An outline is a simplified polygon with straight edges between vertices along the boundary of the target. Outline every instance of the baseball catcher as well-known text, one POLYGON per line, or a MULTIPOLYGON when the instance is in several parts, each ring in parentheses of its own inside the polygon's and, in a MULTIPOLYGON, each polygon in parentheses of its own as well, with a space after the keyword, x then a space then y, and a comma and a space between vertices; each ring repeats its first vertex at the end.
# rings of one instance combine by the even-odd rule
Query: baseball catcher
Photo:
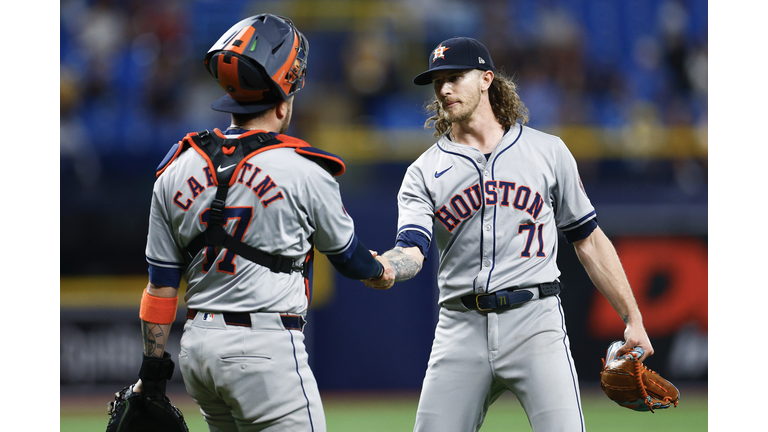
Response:
POLYGON ((144 360, 139 374, 141 382, 128 386, 115 394, 115 401, 109 403, 108 413, 110 417, 106 432, 189 432, 181 411, 172 404, 166 394, 166 383, 172 376, 175 366, 169 354, 165 353, 163 358, 155 358, 144 355, 144 360))
POLYGON ((668 408, 672 405, 677 406, 680 395, 678 390, 673 384, 645 366, 640 359, 645 352, 641 347, 635 347, 622 357, 617 357, 617 351, 624 345, 624 341, 615 341, 608 347, 601 372, 601 387, 608 397, 623 407, 642 412, 668 408))
POLYGON ((295 94, 304 87, 309 47, 308 41, 289 18, 261 13, 234 24, 209 50, 202 64, 227 94, 213 102, 211 109, 231 114, 230 127, 190 133, 172 147, 157 169, 150 210, 146 252, 150 276, 139 307, 144 345, 144 360, 137 384, 116 397, 111 430, 186 431, 182 416, 165 397, 165 384, 173 372, 173 364, 165 351, 179 305, 179 290, 182 278, 187 282, 184 298, 186 319, 177 359, 186 390, 199 407, 202 416, 211 431, 241 431, 272 430, 326 432, 326 422, 318 386, 309 364, 303 332, 311 299, 314 250, 326 255, 338 272, 349 279, 365 280, 382 276, 386 271, 357 237, 353 219, 345 212, 336 177, 345 172, 344 160, 287 134, 291 122, 295 94), (123 428, 122 424, 141 420, 154 427, 123 428))

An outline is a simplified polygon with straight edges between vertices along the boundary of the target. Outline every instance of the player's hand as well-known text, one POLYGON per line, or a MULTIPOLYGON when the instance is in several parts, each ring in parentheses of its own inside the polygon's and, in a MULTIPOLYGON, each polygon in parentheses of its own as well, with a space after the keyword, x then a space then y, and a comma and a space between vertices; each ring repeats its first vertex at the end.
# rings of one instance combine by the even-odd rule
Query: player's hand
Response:
POLYGON ((643 361, 654 353, 654 350, 645 330, 641 324, 638 325, 634 324, 628 324, 624 332, 625 344, 617 352, 617 356, 619 357, 624 355, 633 348, 639 346, 644 350, 644 355, 638 360, 643 361))
POLYGON ((363 282, 366 286, 378 289, 389 289, 395 284, 395 272, 388 259, 382 256, 378 256, 375 251, 371 251, 374 257, 381 263, 384 268, 384 272, 380 277, 363 280, 363 282))

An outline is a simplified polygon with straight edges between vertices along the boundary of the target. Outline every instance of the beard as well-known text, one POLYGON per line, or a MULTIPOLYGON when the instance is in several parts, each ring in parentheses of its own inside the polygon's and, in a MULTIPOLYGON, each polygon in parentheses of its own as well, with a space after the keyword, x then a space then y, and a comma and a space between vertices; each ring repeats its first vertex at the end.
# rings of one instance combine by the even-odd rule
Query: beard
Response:
POLYGON ((459 123, 469 119, 479 105, 481 98, 481 92, 480 91, 471 94, 466 98, 457 106, 451 108, 450 112, 443 107, 443 116, 445 120, 451 123, 459 123))

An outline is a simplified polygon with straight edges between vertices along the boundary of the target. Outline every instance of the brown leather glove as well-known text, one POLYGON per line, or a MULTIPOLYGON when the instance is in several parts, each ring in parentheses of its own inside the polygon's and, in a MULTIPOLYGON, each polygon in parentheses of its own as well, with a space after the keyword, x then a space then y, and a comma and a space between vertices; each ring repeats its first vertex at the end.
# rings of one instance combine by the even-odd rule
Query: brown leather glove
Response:
POLYGON ((617 358, 617 351, 624 345, 624 341, 615 341, 609 347, 603 360, 603 369, 600 374, 601 380, 601 387, 608 397, 621 406, 638 411, 651 411, 669 408, 673 403, 676 408, 680 395, 678 389, 670 382, 646 367, 639 359, 643 354, 643 349, 639 347, 634 348, 622 357, 617 358))

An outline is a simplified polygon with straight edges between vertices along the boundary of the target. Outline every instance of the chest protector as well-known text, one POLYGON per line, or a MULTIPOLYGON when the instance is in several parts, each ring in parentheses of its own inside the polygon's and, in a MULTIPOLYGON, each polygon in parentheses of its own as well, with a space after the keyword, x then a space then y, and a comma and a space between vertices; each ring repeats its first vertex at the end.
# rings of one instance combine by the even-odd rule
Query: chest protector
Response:
POLYGON ((273 272, 286 273, 301 271, 306 275, 312 255, 311 250, 302 266, 296 266, 292 258, 280 255, 273 255, 246 244, 227 233, 224 227, 226 221, 224 215, 229 188, 235 183, 238 174, 248 159, 256 154, 273 149, 282 148, 294 148, 297 153, 319 164, 334 176, 341 176, 345 170, 344 162, 337 156, 312 147, 306 142, 286 135, 270 133, 262 131, 250 131, 234 139, 226 138, 218 128, 212 133, 206 130, 198 133, 191 133, 173 147, 158 168, 157 178, 186 150, 191 148, 198 152, 208 163, 208 173, 212 176, 214 184, 217 188, 215 197, 210 206, 210 215, 206 230, 198 235, 184 248, 185 258, 189 264, 202 249, 209 247, 217 248, 223 247, 253 262, 268 268, 273 272))

